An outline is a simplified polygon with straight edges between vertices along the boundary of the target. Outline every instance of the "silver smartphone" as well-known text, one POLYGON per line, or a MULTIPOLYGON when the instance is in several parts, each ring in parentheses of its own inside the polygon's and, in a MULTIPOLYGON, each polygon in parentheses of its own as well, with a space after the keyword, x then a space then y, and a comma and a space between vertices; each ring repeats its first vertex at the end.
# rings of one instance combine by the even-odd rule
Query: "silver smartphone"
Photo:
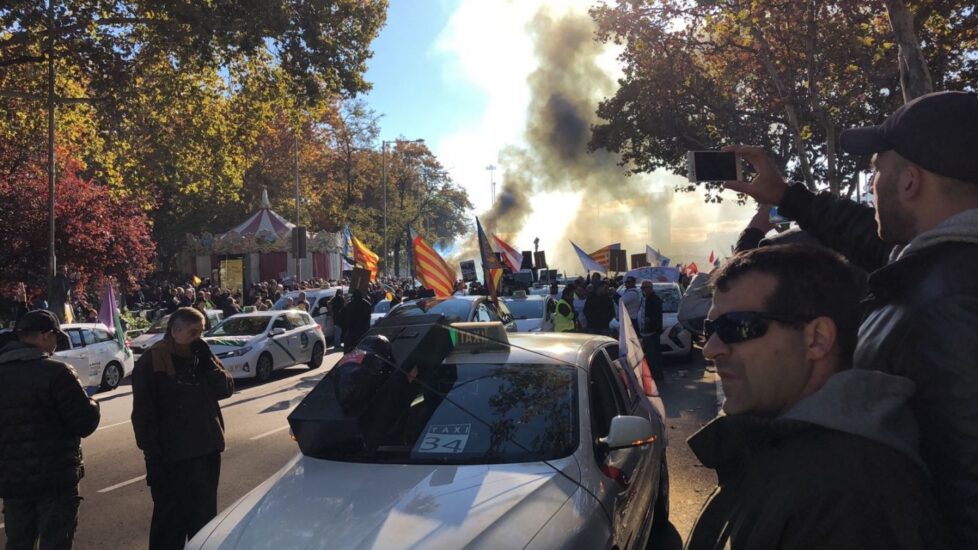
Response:
POLYGON ((688 181, 693 182, 742 180, 742 174, 741 164, 733 152, 708 151, 687 151, 688 181))

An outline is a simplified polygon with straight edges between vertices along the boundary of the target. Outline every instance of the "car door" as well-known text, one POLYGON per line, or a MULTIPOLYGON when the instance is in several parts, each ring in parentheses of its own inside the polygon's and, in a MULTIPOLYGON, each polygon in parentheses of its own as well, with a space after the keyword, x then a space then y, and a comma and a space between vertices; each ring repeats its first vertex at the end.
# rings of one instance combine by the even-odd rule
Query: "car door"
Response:
POLYGON ((641 493, 647 485, 640 477, 648 471, 643 466, 647 450, 644 446, 610 451, 597 443, 598 439, 607 436, 612 418, 619 415, 630 415, 632 411, 625 388, 621 383, 620 374, 616 373, 604 351, 599 349, 591 359, 589 369, 590 400, 594 457, 603 475, 607 478, 605 485, 612 497, 611 504, 613 545, 627 549, 641 537, 641 528, 647 506, 647 498, 641 493))
POLYGON ((110 359, 104 342, 100 342, 98 337, 94 329, 84 328, 81 333, 87 353, 89 382, 92 384, 100 384, 104 367, 110 359))
POLYGON ((85 386, 90 386, 89 375, 88 351, 85 347, 81 329, 74 329, 72 328, 65 331, 69 337, 67 345, 63 347, 61 342, 56 352, 56 357, 63 360, 72 366, 85 386))
POLYGON ((293 353, 290 348, 290 340, 292 326, 283 312, 275 317, 270 328, 269 337, 271 342, 268 348, 272 353, 274 361, 275 368, 280 368, 296 363, 293 353), (276 329, 282 329, 283 333, 272 336, 270 332, 276 329))
POLYGON ((290 348, 295 358, 296 363, 306 362, 310 360, 312 347, 314 342, 312 333, 315 332, 313 321, 308 315, 298 312, 287 312, 286 317, 291 327, 290 344, 290 348))

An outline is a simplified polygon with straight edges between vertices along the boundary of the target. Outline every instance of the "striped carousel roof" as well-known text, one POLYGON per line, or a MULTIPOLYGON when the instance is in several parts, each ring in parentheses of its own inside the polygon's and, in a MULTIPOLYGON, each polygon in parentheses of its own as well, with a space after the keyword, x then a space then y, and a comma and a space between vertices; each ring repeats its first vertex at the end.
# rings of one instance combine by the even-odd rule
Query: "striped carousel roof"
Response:
POLYGON ((230 230, 243 236, 252 237, 261 231, 266 230, 281 236, 290 232, 296 226, 289 222, 271 209, 266 190, 263 190, 261 208, 244 222, 235 227, 230 230))

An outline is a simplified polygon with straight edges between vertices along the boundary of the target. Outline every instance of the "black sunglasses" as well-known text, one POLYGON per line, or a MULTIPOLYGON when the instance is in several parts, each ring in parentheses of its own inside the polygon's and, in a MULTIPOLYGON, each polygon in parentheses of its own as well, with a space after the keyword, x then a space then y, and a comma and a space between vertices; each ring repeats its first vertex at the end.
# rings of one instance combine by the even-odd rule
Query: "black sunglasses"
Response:
POLYGON ((782 315, 762 312, 740 311, 725 313, 712 320, 708 319, 704 320, 704 335, 707 340, 715 333, 725 344, 733 344, 759 338, 765 335, 769 325, 769 321, 774 321, 791 324, 804 323, 812 319, 795 315, 782 315))

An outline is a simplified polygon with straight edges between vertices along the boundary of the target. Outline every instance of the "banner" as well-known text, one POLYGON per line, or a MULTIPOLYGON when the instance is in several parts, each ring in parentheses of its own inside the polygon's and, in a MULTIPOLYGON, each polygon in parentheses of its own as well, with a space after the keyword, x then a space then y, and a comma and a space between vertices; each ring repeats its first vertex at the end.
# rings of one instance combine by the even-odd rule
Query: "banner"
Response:
POLYGON ((243 277, 243 260, 239 258, 233 259, 225 259, 220 261, 221 286, 232 290, 241 290, 244 288, 243 277))
POLYGON ((680 273, 678 269, 674 267, 643 267, 626 272, 625 277, 635 277, 638 282, 645 279, 655 282, 678 282, 680 277, 680 273))
POLYGON ((473 282, 478 280, 474 259, 460 262, 460 266, 462 274, 462 278, 464 282, 473 282))

